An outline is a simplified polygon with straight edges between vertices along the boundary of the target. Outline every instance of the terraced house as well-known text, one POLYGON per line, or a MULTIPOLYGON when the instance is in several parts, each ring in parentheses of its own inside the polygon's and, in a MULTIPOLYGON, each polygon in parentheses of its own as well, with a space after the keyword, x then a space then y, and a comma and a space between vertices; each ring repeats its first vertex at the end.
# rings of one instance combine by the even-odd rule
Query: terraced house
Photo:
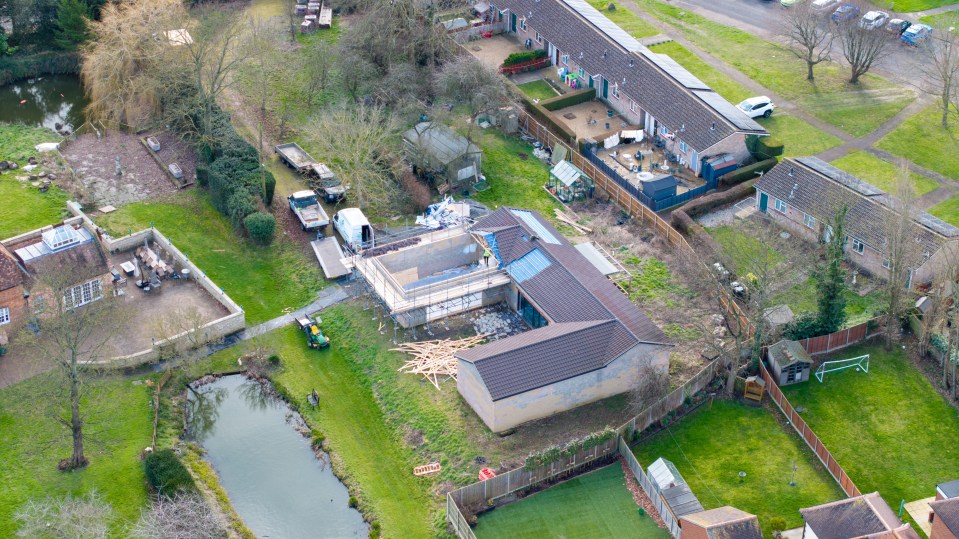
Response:
MULTIPOLYGON (((827 241, 832 233, 831 223, 843 205, 847 208, 845 226, 847 259, 854 264, 874 275, 888 278, 890 262, 886 255, 888 242, 886 231, 896 206, 895 199, 885 192, 815 157, 785 159, 756 182, 756 207, 796 235, 809 241, 827 241)), ((959 256, 959 229, 925 212, 918 212, 913 216, 915 249, 910 249, 914 254, 909 264, 911 284, 929 283, 945 258, 959 256)))
POLYGON ((699 175, 704 159, 724 154, 733 155, 739 163, 748 158, 747 136, 767 136, 765 129, 666 55, 652 52, 584 0, 498 0, 493 4, 500 18, 507 21, 507 30, 534 47, 546 50, 553 65, 563 68, 578 78, 577 86, 596 88, 597 96, 635 126, 640 126, 649 137, 657 136, 667 141, 669 150, 679 155, 683 166, 699 175))

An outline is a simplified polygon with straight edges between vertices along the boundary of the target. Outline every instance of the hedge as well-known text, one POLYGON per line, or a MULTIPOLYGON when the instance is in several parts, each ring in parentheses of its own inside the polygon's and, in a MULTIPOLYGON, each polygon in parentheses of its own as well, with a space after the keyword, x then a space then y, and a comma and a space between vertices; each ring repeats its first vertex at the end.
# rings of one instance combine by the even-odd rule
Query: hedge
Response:
POLYGON ((0 86, 8 84, 21 79, 45 75, 68 74, 77 74, 80 69, 80 56, 77 52, 44 51, 28 55, 0 56, 0 86))
POLYGON ((177 491, 192 491, 196 488, 192 477, 172 449, 163 449, 158 451, 151 453, 144 459, 144 463, 147 479, 152 487, 158 494, 172 497, 177 491))
POLYGON ((717 191, 693 200, 682 206, 682 211, 692 218, 705 214, 713 209, 726 204, 740 200, 749 194, 758 178, 744 182, 729 189, 722 191, 717 191))
POLYGON ((770 158, 738 169, 723 175, 718 178, 721 185, 732 186, 757 177, 759 172, 765 173, 778 164, 777 158, 770 158))
POLYGON ((554 120, 551 113, 537 103, 534 103, 530 97, 524 94, 520 94, 520 98, 524 103, 527 110, 532 116, 538 120, 555 133, 561 134, 565 141, 572 144, 576 139, 576 134, 564 125, 554 120))
POLYGON ((553 111, 590 101, 595 98, 595 88, 586 88, 577 90, 561 95, 545 100, 539 102, 540 106, 549 111, 553 111))
POLYGON ((532 50, 512 53, 502 62, 502 67, 507 67, 547 57, 547 51, 543 49, 532 50))
POLYGON ((784 152, 784 144, 776 139, 768 136, 761 137, 757 136, 749 136, 746 141, 748 150, 755 159, 760 161, 765 159, 781 157, 784 152))

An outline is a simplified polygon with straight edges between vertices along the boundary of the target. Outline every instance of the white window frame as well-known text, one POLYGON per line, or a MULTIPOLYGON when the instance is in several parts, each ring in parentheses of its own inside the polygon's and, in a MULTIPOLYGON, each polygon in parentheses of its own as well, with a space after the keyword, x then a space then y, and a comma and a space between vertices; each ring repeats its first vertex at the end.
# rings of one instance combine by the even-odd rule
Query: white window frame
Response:
POLYGON ((0 307, 0 325, 5 325, 11 323, 11 312, 9 307, 0 307))
POLYGON ((64 303, 64 307, 68 310, 83 306, 103 298, 102 289, 102 284, 99 278, 72 287, 65 290, 63 299, 64 303))
POLYGON ((811 229, 815 229, 817 222, 816 218, 808 214, 804 213, 804 219, 803 221, 805 226, 811 229))
POLYGON ((611 94, 614 98, 619 99, 620 95, 618 87, 618 83, 614 83, 611 89, 611 94))
POLYGON ((660 134, 663 136, 669 135, 670 133, 669 129, 664 126, 660 126, 660 134))
POLYGON ((688 146, 684 141, 680 140, 679 145, 680 151, 684 153, 688 152, 688 146))
POLYGON ((862 241, 852 237, 852 248, 857 254, 864 255, 865 244, 862 241))
POLYGON ((536 32, 535 39, 536 43, 541 44, 543 43, 543 36, 538 32, 536 32))
POLYGON ((577 73, 578 77, 585 80, 588 77, 586 72, 584 68, 580 67, 579 69, 578 67, 577 73))
POLYGON ((775 201, 774 208, 779 212, 784 214, 788 211, 788 206, 786 202, 780 199, 776 198, 775 201))
POLYGON ((631 112, 637 112, 638 105, 637 104, 634 100, 630 99, 630 103, 629 107, 631 112))
POLYGON ((561 61, 564 66, 568 66, 569 60, 569 54, 562 54, 561 57, 561 61))
POLYGON ((891 269, 891 260, 887 258, 883 258, 882 265, 883 267, 887 269, 891 269))
POLYGON ((527 31, 528 27, 527 29, 526 19, 525 18, 521 18, 520 21, 520 27, 523 31, 527 31))

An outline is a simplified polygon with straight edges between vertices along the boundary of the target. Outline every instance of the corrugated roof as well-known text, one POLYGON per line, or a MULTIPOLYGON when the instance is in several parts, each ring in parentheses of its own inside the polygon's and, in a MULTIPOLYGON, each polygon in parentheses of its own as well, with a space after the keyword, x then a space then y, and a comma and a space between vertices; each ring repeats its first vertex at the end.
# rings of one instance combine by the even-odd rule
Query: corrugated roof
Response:
POLYGON ((521 257, 515 260, 506 266, 506 271, 516 282, 522 283, 536 276, 551 265, 551 261, 538 249, 534 249, 521 257))
POLYGON ((678 517, 703 511, 704 507, 686 483, 665 489, 661 493, 663 500, 675 516, 678 517))
POLYGON ((466 154, 480 153, 479 148, 447 126, 430 122, 421 122, 409 130, 404 135, 404 139, 420 148, 438 161, 442 165, 448 164, 466 154))
POLYGON ((589 242, 575 245, 575 248, 601 273, 607 276, 620 273, 620 269, 613 265, 592 242, 589 242))
POLYGON ((542 222, 534 217, 531 211, 526 210, 512 209, 511 213, 521 220, 534 235, 547 243, 557 245, 563 244, 559 239, 559 235, 549 228, 542 222))

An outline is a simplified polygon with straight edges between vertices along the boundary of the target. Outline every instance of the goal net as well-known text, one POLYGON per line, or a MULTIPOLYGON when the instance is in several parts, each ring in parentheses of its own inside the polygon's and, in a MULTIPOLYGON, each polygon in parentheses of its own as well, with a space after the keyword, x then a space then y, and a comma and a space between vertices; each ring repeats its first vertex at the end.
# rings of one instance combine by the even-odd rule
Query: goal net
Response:
POLYGON ((852 358, 839 360, 825 361, 818 367, 815 373, 816 378, 822 383, 826 373, 844 370, 850 368, 854 368, 858 371, 868 372, 869 362, 869 354, 852 358))

